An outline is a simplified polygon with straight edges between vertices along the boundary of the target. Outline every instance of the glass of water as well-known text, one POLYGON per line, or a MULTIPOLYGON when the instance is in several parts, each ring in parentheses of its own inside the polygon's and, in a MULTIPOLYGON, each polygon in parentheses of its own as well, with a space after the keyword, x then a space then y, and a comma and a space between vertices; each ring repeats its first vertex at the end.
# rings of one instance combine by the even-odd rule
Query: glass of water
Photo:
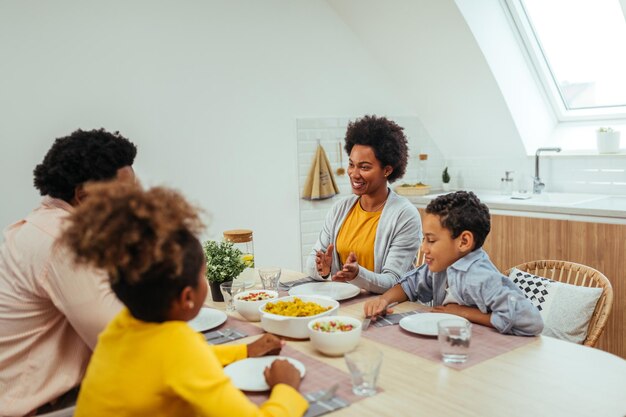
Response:
POLYGON ((360 345, 354 350, 345 354, 344 358, 351 375, 353 389, 353 393, 359 396, 372 396, 376 394, 376 386, 382 362, 383 354, 379 349, 371 346, 360 345))
POLYGON ((281 268, 273 267, 264 267, 258 269, 261 282, 263 286, 263 289, 277 291, 278 289, 279 280, 281 275, 281 268))
POLYGON ((227 304, 226 309, 227 312, 235 312, 235 307, 233 302, 235 296, 244 290, 245 284, 242 282, 229 281, 220 284, 220 289, 224 298, 224 300, 227 304))
POLYGON ((471 338, 471 323, 464 319, 461 318, 457 319, 452 319, 442 320, 438 322, 438 338, 441 355, 444 363, 464 363, 468 357, 471 338))

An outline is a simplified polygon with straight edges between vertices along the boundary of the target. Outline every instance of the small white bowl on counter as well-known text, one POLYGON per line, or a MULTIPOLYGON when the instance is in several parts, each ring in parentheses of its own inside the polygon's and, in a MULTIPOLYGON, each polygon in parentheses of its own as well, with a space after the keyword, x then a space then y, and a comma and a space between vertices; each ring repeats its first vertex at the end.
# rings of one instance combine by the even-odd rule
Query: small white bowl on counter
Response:
POLYGON ((351 351, 357 346, 360 340, 362 329, 360 320, 346 316, 321 317, 307 323, 311 342, 314 348, 327 355, 332 356, 338 356, 351 351))
POLYGON ((335 300, 325 297, 309 296, 288 296, 268 301, 259 307, 259 312, 261 316, 261 326, 266 332, 297 339, 309 339, 309 334, 307 325, 310 321, 320 317, 334 315, 339 307, 339 303, 335 300), (298 317, 294 316, 288 316, 275 314, 265 311, 266 304, 270 302, 274 303, 281 302, 293 302, 297 297, 304 302, 313 302, 324 308, 330 309, 315 315, 298 317))
POLYGON ((269 301, 277 300, 278 296, 278 292, 276 291, 259 289, 260 290, 248 290, 236 295, 234 300, 234 304, 236 309, 242 317, 249 321, 254 322, 260 321, 260 315, 259 307, 269 301))

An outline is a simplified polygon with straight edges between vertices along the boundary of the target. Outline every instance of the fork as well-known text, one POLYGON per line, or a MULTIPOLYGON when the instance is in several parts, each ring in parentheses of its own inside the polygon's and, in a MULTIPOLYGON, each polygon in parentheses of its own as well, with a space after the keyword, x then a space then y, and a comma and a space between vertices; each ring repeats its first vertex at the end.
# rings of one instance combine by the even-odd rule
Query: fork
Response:
POLYGON ((327 401, 331 399, 335 396, 335 394, 339 387, 339 383, 336 383, 328 389, 318 394, 314 399, 309 401, 311 403, 319 402, 323 402, 327 401))
POLYGON ((223 338, 227 338, 231 336, 234 332, 232 328, 228 328, 221 331, 217 331, 217 333, 209 337, 205 337, 206 342, 207 341, 211 341, 223 338))
POLYGON ((391 308, 400 303, 396 301, 397 302, 390 303, 385 309, 385 310, 378 315, 371 316, 367 316, 362 322, 362 331, 367 330, 371 322, 371 319, 376 316, 381 317, 385 317, 387 314, 387 309, 391 308))

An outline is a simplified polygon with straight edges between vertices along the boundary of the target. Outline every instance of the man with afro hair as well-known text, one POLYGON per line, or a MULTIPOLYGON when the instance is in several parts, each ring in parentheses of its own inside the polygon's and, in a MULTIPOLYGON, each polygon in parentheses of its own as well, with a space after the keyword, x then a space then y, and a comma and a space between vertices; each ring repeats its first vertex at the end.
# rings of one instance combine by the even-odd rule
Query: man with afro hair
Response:
POLYGON ((69 214, 88 197, 84 185, 94 181, 134 181, 133 163, 137 152, 135 145, 119 134, 100 129, 88 131, 78 130, 66 137, 56 139, 41 163, 34 169, 34 184, 43 197, 40 206, 24 218, 9 226, 4 233, 4 241, 0 248, 0 411, 1 416, 20 416, 49 411, 62 407, 74 399, 98 336, 112 317, 120 311, 121 305, 109 288, 107 276, 103 271, 76 266, 68 250, 55 242, 60 233, 69 214))

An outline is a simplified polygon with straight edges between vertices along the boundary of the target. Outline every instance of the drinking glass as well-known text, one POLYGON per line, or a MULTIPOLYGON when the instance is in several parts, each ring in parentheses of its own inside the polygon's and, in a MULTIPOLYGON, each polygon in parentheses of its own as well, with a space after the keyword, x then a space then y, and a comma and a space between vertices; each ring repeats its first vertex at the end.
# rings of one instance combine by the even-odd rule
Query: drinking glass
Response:
POLYGON ((227 304, 226 309, 227 312, 234 312, 235 308, 233 302, 235 296, 239 293, 243 291, 245 287, 245 284, 240 282, 225 282, 220 284, 220 289, 224 298, 224 300, 227 304))
POLYGON ((471 338, 471 323, 463 319, 447 319, 438 322, 438 338, 441 355, 444 363, 463 363, 467 360, 468 356, 471 338))
POLYGON ((259 268, 259 275, 264 289, 269 290, 278 291, 278 286, 281 273, 281 268, 271 267, 266 267, 262 268, 259 268))
POLYGON ((354 350, 345 354, 344 358, 351 375, 353 393, 359 396, 372 396, 376 394, 376 386, 382 361, 383 355, 381 351, 374 347, 361 345, 354 350))

